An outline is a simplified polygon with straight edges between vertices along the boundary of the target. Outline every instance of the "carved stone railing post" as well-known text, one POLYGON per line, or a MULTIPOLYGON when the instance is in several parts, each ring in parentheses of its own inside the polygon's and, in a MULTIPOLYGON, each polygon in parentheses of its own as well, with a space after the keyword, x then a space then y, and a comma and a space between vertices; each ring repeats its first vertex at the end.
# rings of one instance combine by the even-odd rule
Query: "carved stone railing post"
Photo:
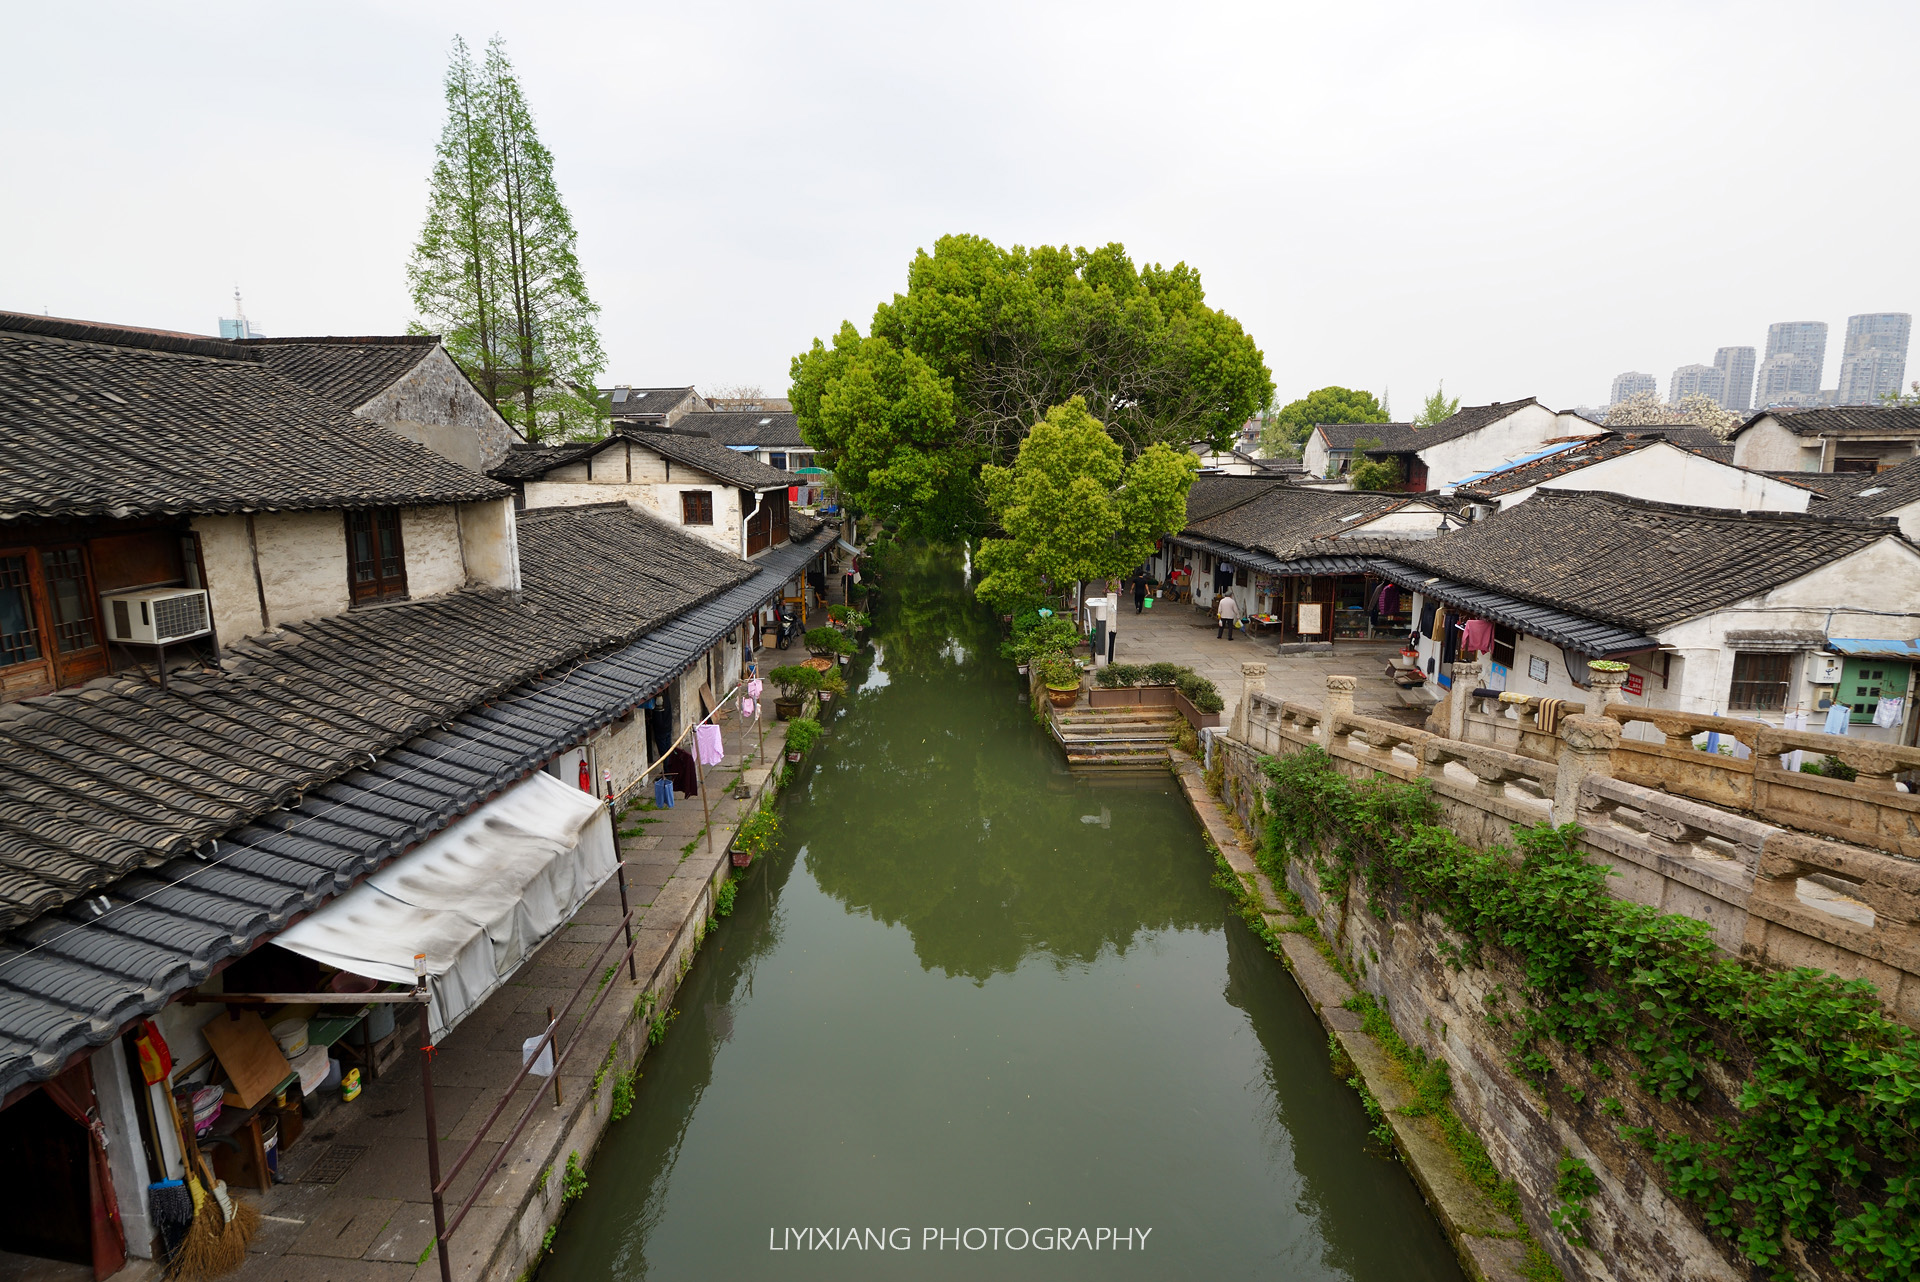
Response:
POLYGON ((1624 665, 1617 670, 1604 668, 1597 663, 1589 666, 1589 691, 1585 709, 1588 716, 1601 716, 1610 703, 1620 702, 1619 693, 1629 674, 1624 665))
POLYGON ((1330 750, 1338 740, 1343 740, 1346 734, 1345 723, 1352 718, 1354 710, 1353 695, 1357 679, 1349 675, 1328 675, 1326 681, 1325 716, 1319 728, 1323 745, 1330 750))
POLYGON ((1479 660, 1457 662, 1453 665, 1452 680, 1448 699, 1447 734, 1450 739, 1462 740, 1466 738, 1466 716, 1473 690, 1480 687, 1484 676, 1484 667, 1479 660))
POLYGON ((1611 754, 1620 742, 1620 725, 1612 719, 1586 715, 1572 715, 1562 719, 1560 727, 1561 744, 1557 761, 1558 771, 1552 807, 1553 822, 1557 825, 1578 822, 1582 781, 1591 776, 1611 776, 1611 754))
POLYGON ((1266 681, 1267 665, 1263 662, 1243 662, 1241 666, 1242 684, 1240 699, 1235 711, 1230 730, 1231 736, 1244 742, 1250 741, 1253 702, 1256 695, 1264 694, 1266 681))

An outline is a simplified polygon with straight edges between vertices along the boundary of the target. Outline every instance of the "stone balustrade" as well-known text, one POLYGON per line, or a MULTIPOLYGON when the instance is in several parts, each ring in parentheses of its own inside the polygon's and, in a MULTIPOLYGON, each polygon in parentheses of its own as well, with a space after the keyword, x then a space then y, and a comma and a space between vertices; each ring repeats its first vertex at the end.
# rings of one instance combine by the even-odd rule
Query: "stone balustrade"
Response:
MULTIPOLYGON (((1887 790, 1878 781, 1920 762, 1914 750, 1806 732, 1780 731, 1751 722, 1605 704, 1600 716, 1576 709, 1559 719, 1551 761, 1466 737, 1452 737, 1352 713, 1352 678, 1331 677, 1324 706, 1276 700, 1259 689, 1248 689, 1225 749, 1243 806, 1265 783, 1257 759, 1319 746, 1347 774, 1425 781, 1446 825, 1475 846, 1511 845, 1514 825, 1579 822, 1583 850, 1615 872, 1610 885, 1622 897, 1706 921, 1721 949, 1773 967, 1810 966, 1874 982, 1890 1012, 1920 1027, 1920 862, 1901 855, 1920 852, 1920 798, 1887 790), (1876 778, 1859 784, 1786 772, 1779 757, 1795 749, 1830 752, 1876 778), (1717 729, 1754 748, 1749 762, 1701 753, 1690 742, 1703 729, 1717 729), (1621 727, 1640 719, 1656 726, 1669 743, 1624 740, 1621 727), (1705 803, 1730 794, 1745 796, 1737 812, 1705 803)), ((1459 711, 1469 732, 1479 716, 1462 698, 1459 711)))

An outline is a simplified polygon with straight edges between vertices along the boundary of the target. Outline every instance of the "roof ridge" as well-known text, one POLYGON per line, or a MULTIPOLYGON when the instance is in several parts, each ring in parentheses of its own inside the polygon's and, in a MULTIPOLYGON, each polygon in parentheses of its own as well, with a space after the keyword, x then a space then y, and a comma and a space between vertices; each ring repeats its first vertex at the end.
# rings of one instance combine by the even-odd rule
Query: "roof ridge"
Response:
POLYGON ((295 345, 338 346, 384 345, 389 346, 428 346, 438 344, 442 336, 435 334, 406 334, 400 335, 258 337, 236 340, 215 340, 241 347, 262 347, 295 345))
POLYGON ((1561 487, 1542 488, 1529 502, 1546 498, 1557 503, 1579 499, 1598 500, 1616 505, 1695 518, 1735 522, 1766 521, 1784 524, 1802 523, 1825 527, 1892 529, 1897 533, 1898 521, 1894 518, 1870 518, 1820 515, 1760 509, 1744 510, 1680 504, 1631 496, 1610 491, 1590 491, 1561 487))
POLYGON ((0 311, 0 332, 102 346, 153 351, 177 355, 189 355, 244 364, 258 364, 260 357, 239 349, 231 340, 172 331, 107 325, 99 322, 0 311))

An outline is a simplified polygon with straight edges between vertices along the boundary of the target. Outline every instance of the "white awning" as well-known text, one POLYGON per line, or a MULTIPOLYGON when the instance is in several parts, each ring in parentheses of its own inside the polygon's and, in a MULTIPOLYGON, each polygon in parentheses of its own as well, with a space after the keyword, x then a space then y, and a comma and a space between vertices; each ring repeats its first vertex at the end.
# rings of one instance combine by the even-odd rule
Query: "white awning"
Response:
POLYGON ((615 870, 617 859, 609 812, 594 796, 537 772, 271 941, 322 963, 374 979, 412 985, 415 954, 424 953, 431 994, 430 1033, 436 1043, 528 961, 615 870))

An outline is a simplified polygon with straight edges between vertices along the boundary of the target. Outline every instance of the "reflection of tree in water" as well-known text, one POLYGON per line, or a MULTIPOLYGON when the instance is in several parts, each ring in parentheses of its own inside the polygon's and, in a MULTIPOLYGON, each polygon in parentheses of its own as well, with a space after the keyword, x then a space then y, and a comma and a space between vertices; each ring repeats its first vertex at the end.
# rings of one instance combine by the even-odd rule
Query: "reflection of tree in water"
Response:
POLYGON ((1061 964, 1090 962, 1108 947, 1124 951, 1140 931, 1218 923, 1223 907, 1197 870, 1206 868, 1197 830, 1164 776, 1148 775, 1136 786, 1098 786, 1069 776, 1051 740, 1034 725, 1009 663, 999 657, 996 622, 972 600, 954 553, 914 548, 889 561, 875 625, 890 680, 886 687, 857 694, 834 724, 814 769, 788 809, 788 842, 808 846, 808 869, 826 892, 852 909, 909 929, 922 965, 978 979, 1015 968, 1030 951, 1044 951, 1061 964))

